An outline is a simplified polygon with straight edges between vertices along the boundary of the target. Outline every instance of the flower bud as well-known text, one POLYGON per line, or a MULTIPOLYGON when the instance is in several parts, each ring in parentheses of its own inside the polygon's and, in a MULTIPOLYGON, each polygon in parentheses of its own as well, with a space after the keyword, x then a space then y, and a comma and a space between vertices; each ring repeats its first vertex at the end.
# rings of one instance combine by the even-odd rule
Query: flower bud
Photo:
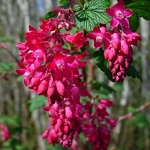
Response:
POLYGON ((65 107, 65 112, 66 118, 71 119, 73 116, 71 108, 68 106, 65 107))
POLYGON ((109 52, 109 57, 107 58, 111 61, 115 59, 116 55, 116 50, 113 48, 111 48, 109 52))
POLYGON ((121 40, 121 50, 124 54, 128 55, 129 53, 129 47, 126 40, 121 40))

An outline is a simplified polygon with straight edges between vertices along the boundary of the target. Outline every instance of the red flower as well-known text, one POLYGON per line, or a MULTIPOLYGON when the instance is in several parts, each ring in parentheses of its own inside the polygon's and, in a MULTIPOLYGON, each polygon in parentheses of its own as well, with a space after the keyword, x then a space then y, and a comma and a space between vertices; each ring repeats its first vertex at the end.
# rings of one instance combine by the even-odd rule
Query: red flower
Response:
POLYGON ((73 35, 71 35, 71 34, 66 36, 66 41, 70 43, 71 43, 77 47, 81 48, 87 40, 83 35, 83 32, 79 32, 73 35))
POLYGON ((94 40, 94 47, 97 49, 101 47, 104 42, 105 47, 107 47, 109 43, 109 41, 111 34, 107 32, 106 33, 106 28, 102 26, 103 27, 94 27, 94 28, 92 32, 93 33, 88 33, 86 36, 91 39, 94 40))
POLYGON ((119 2, 110 8, 106 9, 107 14, 112 17, 110 24, 112 27, 112 28, 116 27, 120 24, 124 27, 129 28, 129 22, 127 18, 131 17, 132 15, 132 11, 128 9, 125 9, 125 5, 123 1, 121 1, 119 2))

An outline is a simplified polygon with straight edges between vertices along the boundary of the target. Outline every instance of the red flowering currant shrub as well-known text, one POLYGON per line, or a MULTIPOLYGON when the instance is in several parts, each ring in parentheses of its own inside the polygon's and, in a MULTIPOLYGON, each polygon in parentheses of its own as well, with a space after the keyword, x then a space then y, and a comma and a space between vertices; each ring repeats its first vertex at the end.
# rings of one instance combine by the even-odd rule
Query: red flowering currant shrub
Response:
POLYGON ((116 4, 110 7, 110 0, 91 0, 81 4, 77 4, 70 0, 70 4, 67 8, 63 7, 55 8, 53 11, 46 14, 45 18, 40 25, 38 30, 31 26, 29 26, 29 31, 25 35, 26 41, 18 43, 16 47, 18 48, 21 59, 19 63, 19 68, 16 72, 23 77, 25 86, 32 90, 31 91, 44 96, 47 98, 48 105, 42 108, 48 113, 50 120, 47 129, 43 132, 42 137, 47 139, 48 144, 55 144, 59 143, 65 147, 70 147, 75 150, 78 149, 76 140, 80 133, 82 133, 86 136, 87 140, 93 144, 93 150, 106 150, 109 144, 113 128, 116 126, 117 120, 110 118, 107 108, 111 108, 113 104, 110 100, 100 99, 91 96, 91 92, 87 89, 83 79, 84 74, 80 71, 86 66, 86 60, 90 59, 87 55, 91 46, 88 41, 93 41, 93 46, 94 52, 91 52, 91 56, 99 68, 105 73, 108 78, 114 82, 122 82, 127 75, 140 78, 132 64, 133 60, 133 46, 136 46, 141 39, 140 35, 131 29, 129 19, 135 12, 129 9, 133 2, 126 4, 121 0, 116 4), (89 98, 89 101, 83 103, 79 100, 82 98, 89 98), (71 33, 75 27, 76 29, 76 33, 71 33))

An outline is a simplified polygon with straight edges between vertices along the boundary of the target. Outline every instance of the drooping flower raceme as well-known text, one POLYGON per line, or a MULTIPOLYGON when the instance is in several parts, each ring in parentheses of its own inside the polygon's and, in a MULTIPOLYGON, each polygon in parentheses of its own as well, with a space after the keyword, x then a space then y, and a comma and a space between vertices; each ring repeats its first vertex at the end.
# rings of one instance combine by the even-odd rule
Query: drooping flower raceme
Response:
POLYGON ((141 40, 140 36, 136 33, 131 31, 128 18, 132 16, 132 11, 128 9, 125 8, 125 5, 123 1, 119 1, 119 2, 110 8, 106 9, 107 14, 112 17, 110 24, 112 28, 112 32, 108 32, 104 26, 96 27, 93 29, 92 33, 88 33, 86 36, 90 39, 94 40, 94 46, 96 49, 101 47, 103 43, 104 45, 104 58, 109 61, 109 66, 112 74, 112 78, 113 80, 118 82, 123 81, 126 76, 129 66, 133 61, 133 50, 132 45, 137 46, 138 41, 141 40))

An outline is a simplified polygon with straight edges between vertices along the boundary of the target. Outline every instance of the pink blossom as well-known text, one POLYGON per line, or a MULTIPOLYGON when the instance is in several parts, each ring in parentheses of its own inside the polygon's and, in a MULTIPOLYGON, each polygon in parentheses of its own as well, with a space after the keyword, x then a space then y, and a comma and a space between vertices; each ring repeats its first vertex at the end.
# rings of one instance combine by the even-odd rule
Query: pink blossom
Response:
POLYGON ((113 28, 117 27, 119 24, 123 26, 124 27, 129 28, 129 22, 127 18, 131 17, 132 15, 132 11, 128 9, 125 9, 125 5, 123 1, 121 1, 119 2, 110 8, 107 8, 106 11, 108 15, 112 17, 110 24, 112 27, 113 28))
POLYGON ((91 39, 94 40, 94 47, 97 49, 101 47, 104 42, 106 48, 109 42, 110 36, 111 34, 108 32, 106 32, 106 27, 102 26, 100 27, 94 27, 94 28, 92 32, 93 33, 87 33, 87 35, 86 36, 91 39))
POLYGON ((91 109, 95 112, 91 114, 89 113, 88 117, 86 119, 86 123, 82 124, 84 125, 82 126, 84 135, 87 137, 88 141, 92 143, 94 146, 93 145, 93 150, 107 150, 110 140, 111 136, 111 132, 112 130, 116 125, 117 120, 109 118, 109 114, 106 109, 108 107, 112 106, 112 102, 108 100, 100 100, 98 106, 93 104, 90 105, 91 109))
POLYGON ((73 35, 71 35, 71 34, 66 36, 66 41, 73 44, 77 47, 81 48, 87 40, 83 35, 83 32, 79 32, 73 35))
POLYGON ((0 135, 3 141, 7 141, 10 137, 10 133, 8 127, 4 124, 0 124, 0 135))

